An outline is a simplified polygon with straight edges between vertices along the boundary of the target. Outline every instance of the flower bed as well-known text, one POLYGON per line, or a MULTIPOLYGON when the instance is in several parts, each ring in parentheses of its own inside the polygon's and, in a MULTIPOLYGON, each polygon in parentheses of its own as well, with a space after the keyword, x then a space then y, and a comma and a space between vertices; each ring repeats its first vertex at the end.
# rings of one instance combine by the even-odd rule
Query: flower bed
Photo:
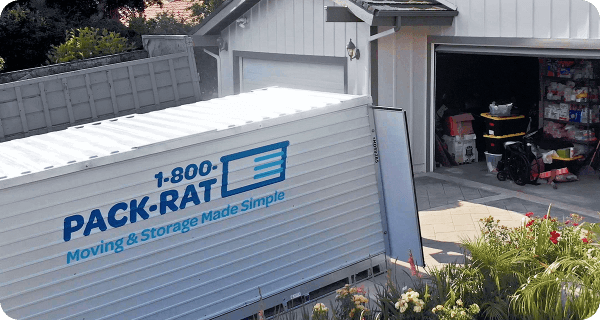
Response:
POLYGON ((583 218, 573 213, 568 221, 560 221, 550 216, 550 208, 544 217, 537 217, 532 213, 527 213, 520 227, 510 228, 501 225, 492 216, 481 220, 482 228, 481 236, 473 240, 463 241, 462 246, 470 253, 464 264, 449 264, 437 269, 428 269, 428 275, 422 277, 410 257, 412 288, 402 287, 388 276, 387 283, 376 288, 374 298, 370 301, 363 289, 347 286, 337 291, 335 303, 328 308, 321 303, 314 306, 311 314, 305 312, 302 318, 315 320, 434 319, 511 319, 539 320, 586 319, 595 313, 600 303, 600 224, 583 222, 583 218))

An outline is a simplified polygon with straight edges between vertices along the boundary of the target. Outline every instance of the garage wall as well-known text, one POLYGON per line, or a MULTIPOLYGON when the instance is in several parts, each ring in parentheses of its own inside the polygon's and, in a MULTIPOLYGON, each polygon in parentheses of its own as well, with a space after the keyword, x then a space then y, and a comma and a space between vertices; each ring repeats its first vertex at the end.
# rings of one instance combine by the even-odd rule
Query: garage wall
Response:
POLYGON ((369 33, 369 26, 364 23, 326 23, 324 6, 336 6, 332 0, 262 0, 243 15, 249 20, 244 29, 233 23, 220 34, 228 42, 229 51, 221 51, 223 84, 223 94, 228 95, 234 93, 233 69, 233 51, 246 51, 298 55, 305 55, 339 57, 347 57, 346 45, 351 38, 363 56, 358 60, 348 61, 348 93, 355 94, 369 94, 367 45, 369 33))
POLYGON ((458 7, 459 14, 455 19, 454 27, 448 30, 444 35, 455 36, 498 37, 540 38, 571 39, 600 39, 600 18, 597 8, 589 2, 582 0, 448 0, 458 7))

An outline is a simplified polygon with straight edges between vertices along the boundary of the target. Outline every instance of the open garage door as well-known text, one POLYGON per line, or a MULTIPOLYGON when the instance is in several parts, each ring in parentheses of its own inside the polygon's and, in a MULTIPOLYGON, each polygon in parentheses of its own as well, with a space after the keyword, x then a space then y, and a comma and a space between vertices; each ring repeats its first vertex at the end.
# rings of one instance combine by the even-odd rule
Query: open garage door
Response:
POLYGON ((347 85, 345 72, 345 66, 340 64, 333 64, 268 60, 247 58, 243 58, 241 70, 242 71, 240 92, 246 92, 271 86, 276 86, 336 93, 347 93, 347 85))

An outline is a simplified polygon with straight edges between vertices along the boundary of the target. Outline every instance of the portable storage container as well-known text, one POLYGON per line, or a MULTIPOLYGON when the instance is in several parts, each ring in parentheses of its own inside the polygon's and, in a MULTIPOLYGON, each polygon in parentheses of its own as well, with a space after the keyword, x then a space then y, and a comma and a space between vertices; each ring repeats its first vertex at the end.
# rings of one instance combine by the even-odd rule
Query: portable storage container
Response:
POLYGON ((278 88, 271 88, 144 114, 122 117, 0 144, 0 302, 3 310, 14 319, 240 319, 258 312, 260 298, 263 308, 293 305, 294 300, 317 296, 321 287, 357 280, 357 276, 386 271, 385 254, 407 261, 411 249, 419 266, 423 262, 404 112, 370 107, 370 97, 344 95, 278 88))
POLYGON ((526 131, 527 127, 527 119, 522 115, 517 116, 503 117, 493 116, 488 113, 481 114, 485 123, 486 129, 486 134, 494 136, 502 136, 514 134, 526 131))
POLYGON ((499 154, 504 154, 504 143, 510 141, 521 141, 525 133, 523 132, 520 133, 514 134, 501 136, 489 135, 484 135, 486 143, 486 150, 488 153, 499 154))

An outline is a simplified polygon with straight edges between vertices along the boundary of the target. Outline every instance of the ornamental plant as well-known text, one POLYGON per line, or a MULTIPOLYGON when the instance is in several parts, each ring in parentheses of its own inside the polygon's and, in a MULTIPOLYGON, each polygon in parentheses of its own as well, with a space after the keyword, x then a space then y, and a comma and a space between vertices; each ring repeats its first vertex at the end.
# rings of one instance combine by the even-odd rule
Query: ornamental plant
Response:
POLYGON ((480 293, 464 298, 470 303, 478 303, 481 307, 482 315, 487 318, 508 319, 513 318, 540 319, 584 319, 594 314, 600 303, 600 264, 598 258, 600 249, 596 245, 599 234, 598 225, 583 222, 583 217, 573 214, 564 222, 550 216, 550 208, 544 217, 537 217, 532 213, 527 213, 521 226, 516 228, 507 228, 491 217, 482 220, 482 236, 472 241, 464 241, 463 246, 471 253, 471 259, 465 267, 457 266, 456 269, 464 269, 454 275, 450 267, 439 271, 438 289, 448 287, 447 293, 456 293, 464 286, 457 280, 459 275, 468 270, 472 273, 471 284, 480 293))
POLYGON ((4 60, 1 56, 0 59, 0 70, 1 72, 4 68, 5 61, 4 60))
POLYGON ((337 304, 334 314, 334 319, 363 320, 366 316, 370 315, 370 311, 366 306, 369 301, 365 296, 366 293, 362 287, 353 287, 349 285, 345 285, 343 288, 336 290, 336 298, 335 300, 337 304))
POLYGON ((318 303, 313 307, 312 316, 312 320, 328 320, 329 318, 328 312, 328 308, 322 303, 318 303))
POLYGON ((109 30, 90 27, 86 27, 69 31, 66 38, 66 41, 58 46, 53 46, 47 56, 50 63, 62 63, 72 61, 125 52, 134 49, 133 45, 129 44, 127 39, 114 32, 107 31, 109 30))
POLYGON ((432 313, 436 314, 440 320, 449 320, 453 319, 460 320, 469 320, 473 319, 479 313, 480 309, 478 305, 474 303, 467 307, 465 307, 461 299, 457 299, 454 304, 452 300, 448 300, 448 301, 446 306, 438 305, 432 309, 432 313))

